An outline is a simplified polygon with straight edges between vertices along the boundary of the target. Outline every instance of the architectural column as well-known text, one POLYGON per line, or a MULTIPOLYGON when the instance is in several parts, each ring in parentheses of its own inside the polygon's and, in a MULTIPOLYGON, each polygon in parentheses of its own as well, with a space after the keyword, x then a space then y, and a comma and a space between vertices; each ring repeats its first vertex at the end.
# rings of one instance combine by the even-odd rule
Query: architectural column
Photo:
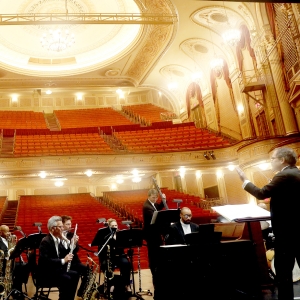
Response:
POLYGON ((184 174, 181 174, 180 176, 181 180, 182 188, 183 193, 187 193, 186 179, 184 174))
MULTIPOLYGON (((249 193, 245 191, 247 199, 248 204, 257 204, 257 202, 256 198, 249 193)), ((253 183, 254 183, 253 172, 252 173, 251 169, 247 169, 245 170, 244 170, 246 177, 247 175, 248 180, 249 180, 253 183)), ((243 184, 241 181, 241 185, 243 184)))
POLYGON ((196 180, 198 192, 198 195, 203 198, 205 198, 204 191, 203 183, 202 174, 200 171, 197 171, 196 174, 196 180))
POLYGON ((17 200, 15 199, 16 195, 15 197, 16 191, 17 190, 12 189, 8 189, 8 196, 7 194, 8 200, 17 200))
POLYGON ((266 53, 267 56, 262 58, 262 67, 264 71, 264 75, 266 84, 267 96, 270 102, 270 106, 273 111, 278 131, 278 134, 292 134, 298 132, 295 118, 293 110, 288 101, 288 98, 284 81, 284 75, 282 69, 281 60, 278 53, 277 48, 273 46, 275 42, 269 25, 264 27, 265 33, 266 53))
POLYGON ((224 201, 222 202, 226 204, 228 203, 228 199, 226 190, 226 186, 224 178, 224 175, 222 171, 218 171, 216 175, 217 177, 217 181, 219 193, 219 197, 224 201))

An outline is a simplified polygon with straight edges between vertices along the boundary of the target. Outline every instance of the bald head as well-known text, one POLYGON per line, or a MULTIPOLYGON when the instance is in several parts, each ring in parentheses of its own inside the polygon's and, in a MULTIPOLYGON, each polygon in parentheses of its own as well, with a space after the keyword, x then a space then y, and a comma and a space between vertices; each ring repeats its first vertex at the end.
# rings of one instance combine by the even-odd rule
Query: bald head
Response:
POLYGON ((9 227, 5 225, 1 225, 0 228, 0 236, 6 239, 9 238, 7 237, 11 235, 10 234, 9 227))
POLYGON ((190 224, 192 216, 192 214, 191 210, 187 207, 183 207, 180 212, 180 216, 181 220, 184 224, 190 224))

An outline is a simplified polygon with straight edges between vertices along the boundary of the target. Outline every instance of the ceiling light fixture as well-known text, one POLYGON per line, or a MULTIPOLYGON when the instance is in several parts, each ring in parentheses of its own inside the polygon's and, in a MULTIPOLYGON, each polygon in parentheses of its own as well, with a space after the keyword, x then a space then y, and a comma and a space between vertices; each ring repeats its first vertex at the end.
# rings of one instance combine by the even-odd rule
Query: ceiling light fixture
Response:
POLYGON ((46 94, 48 95, 52 94, 52 91, 50 90, 46 90, 46 94))
POLYGON ((237 45, 237 44, 240 40, 241 36, 241 34, 240 30, 232 28, 230 28, 229 20, 227 14, 226 7, 225 9, 224 0, 223 2, 223 7, 225 12, 227 23, 229 28, 228 30, 224 32, 222 36, 224 41, 229 45, 233 47, 237 45))
POLYGON ((91 177, 93 174, 94 173, 90 170, 86 170, 88 171, 84 172, 85 175, 89 177, 91 177))
POLYGON ((212 35, 212 31, 208 20, 207 19, 210 34, 211 40, 211 41, 213 48, 214 56, 210 63, 210 67, 216 72, 218 73, 221 72, 224 64, 223 59, 217 56, 216 54, 214 45, 212 35))
POLYGON ((39 177, 42 178, 46 178, 46 172, 44 171, 42 171, 39 173, 39 177))
POLYGON ((64 34, 61 29, 58 29, 54 30, 49 30, 48 36, 45 32, 43 35, 40 39, 42 46, 46 49, 50 51, 59 52, 63 51, 72 46, 75 42, 75 38, 74 34, 70 34, 68 30, 64 30, 64 34))
POLYGON ((137 176, 132 178, 132 182, 137 183, 141 181, 141 177, 137 176))
POLYGON ((62 187, 64 184, 64 182, 60 180, 56 180, 58 181, 55 181, 54 185, 57 187, 62 187))

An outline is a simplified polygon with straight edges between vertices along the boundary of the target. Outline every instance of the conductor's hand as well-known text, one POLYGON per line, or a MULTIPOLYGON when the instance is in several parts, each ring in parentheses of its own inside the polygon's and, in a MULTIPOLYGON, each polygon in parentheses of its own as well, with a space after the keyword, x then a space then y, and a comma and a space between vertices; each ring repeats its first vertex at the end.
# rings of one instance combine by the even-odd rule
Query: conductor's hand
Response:
POLYGON ((162 194, 162 200, 165 200, 166 202, 166 196, 163 192, 162 194))
POLYGON ((72 261, 73 257, 73 254, 70 253, 66 255, 64 259, 65 263, 67 263, 71 261, 72 261))
POLYGON ((236 170, 242 182, 243 182, 248 179, 245 174, 240 167, 236 167, 236 170))

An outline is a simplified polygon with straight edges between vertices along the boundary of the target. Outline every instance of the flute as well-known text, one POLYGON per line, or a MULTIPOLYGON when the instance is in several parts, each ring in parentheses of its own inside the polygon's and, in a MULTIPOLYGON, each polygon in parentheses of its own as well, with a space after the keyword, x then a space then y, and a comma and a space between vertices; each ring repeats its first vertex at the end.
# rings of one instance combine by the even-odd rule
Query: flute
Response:
MULTIPOLYGON (((76 224, 73 237, 71 243, 70 247, 70 251, 69 254, 72 254, 75 247, 75 241, 77 229, 77 224, 76 224)), ((67 267, 67 273, 70 269, 71 265, 71 261, 69 261, 67 267)))

